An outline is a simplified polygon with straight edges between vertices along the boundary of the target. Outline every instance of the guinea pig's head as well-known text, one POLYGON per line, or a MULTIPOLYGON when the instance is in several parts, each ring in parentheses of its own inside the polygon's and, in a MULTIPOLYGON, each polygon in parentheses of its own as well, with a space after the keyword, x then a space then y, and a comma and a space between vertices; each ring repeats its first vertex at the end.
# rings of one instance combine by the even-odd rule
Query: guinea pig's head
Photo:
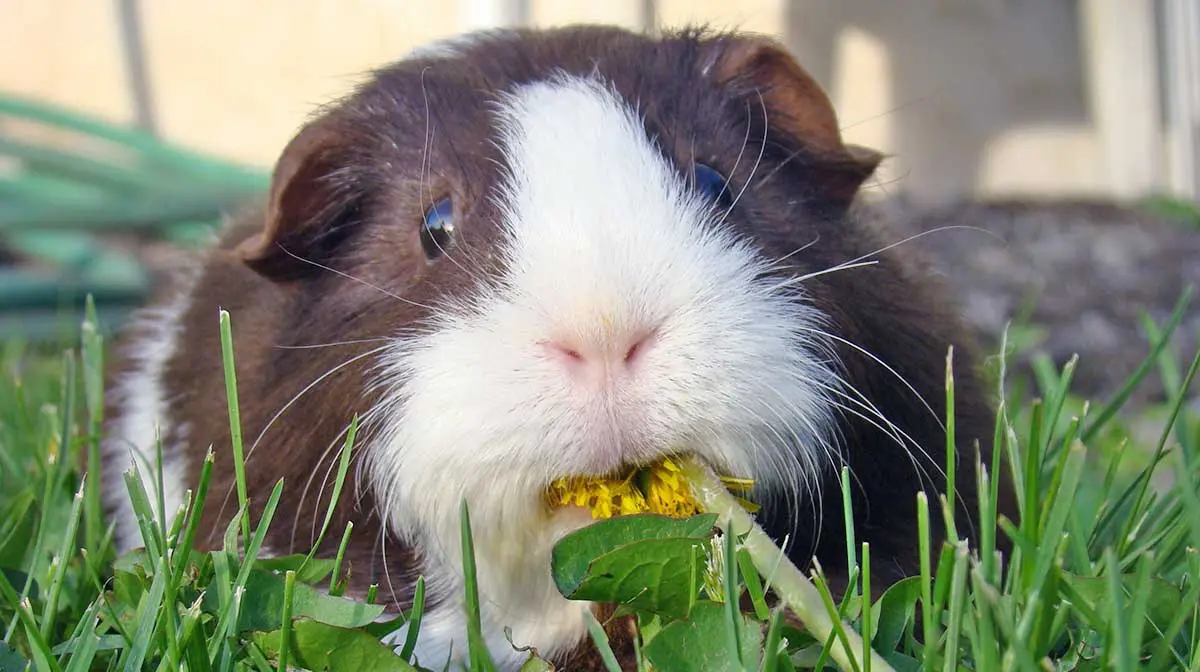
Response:
POLYGON ((496 532, 518 546, 586 520, 587 516, 545 510, 548 484, 566 475, 598 475, 681 451, 696 454, 719 472, 754 479, 762 496, 800 496, 838 449, 834 413, 839 376, 822 308, 805 276, 824 268, 803 252, 818 239, 838 240, 841 217, 878 158, 843 145, 831 106, 818 86, 781 47, 763 38, 688 31, 653 39, 611 29, 575 28, 554 31, 488 33, 427 50, 373 74, 366 84, 305 126, 277 165, 264 232, 239 248, 246 262, 261 274, 304 292, 317 339, 347 335, 389 338, 363 385, 369 399, 358 449, 365 479, 395 532, 425 548, 457 541, 460 500, 468 499, 477 536, 496 532))

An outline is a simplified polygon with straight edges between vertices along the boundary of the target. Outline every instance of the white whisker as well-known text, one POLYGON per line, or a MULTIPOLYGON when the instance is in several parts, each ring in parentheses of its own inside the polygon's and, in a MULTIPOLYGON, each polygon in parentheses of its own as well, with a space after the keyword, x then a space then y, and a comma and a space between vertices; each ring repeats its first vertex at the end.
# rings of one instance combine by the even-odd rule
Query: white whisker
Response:
POLYGON ((820 335, 846 345, 872 360, 891 374, 912 393, 915 398, 921 403, 941 429, 945 431, 945 426, 942 420, 920 393, 898 372, 892 367, 874 354, 849 340, 825 331, 821 331, 820 335))
POLYGON ((366 281, 344 272, 297 255, 280 246, 280 249, 286 254, 301 262, 329 272, 379 292, 386 296, 405 304, 420 308, 429 311, 434 311, 433 307, 412 300, 399 295, 366 281))
POLYGON ((815 271, 807 274, 786 279, 771 288, 775 290, 797 285, 805 281, 818 277, 831 274, 835 272, 876 265, 878 264, 878 260, 872 260, 849 264, 841 264, 819 271, 815 271))
MULTIPOLYGON (((760 92, 758 92, 758 98, 764 114, 764 120, 763 141, 760 145, 759 152, 755 162, 751 169, 750 174, 744 182, 738 193, 728 207, 718 224, 719 227, 725 221, 736 206, 749 187, 760 165, 765 151, 767 134, 769 127, 769 121, 765 102, 760 92)), ((746 140, 743 144, 743 151, 748 141, 750 129, 750 125, 747 123, 747 129, 746 140)), ((731 178, 733 173, 731 170, 731 178)))
MULTIPOLYGON (((329 377, 338 371, 364 358, 385 350, 388 346, 384 345, 359 354, 333 367, 309 383, 280 408, 265 425, 245 455, 243 462, 248 464, 266 433, 283 414, 297 401, 329 377)), ((226 493, 216 517, 220 519, 234 491, 234 485, 231 484, 226 493)))
POLYGON ((314 349, 380 342, 392 340, 390 337, 377 337, 373 338, 355 339, 318 344, 300 345, 284 345, 278 344, 271 346, 276 349, 291 350, 314 349))

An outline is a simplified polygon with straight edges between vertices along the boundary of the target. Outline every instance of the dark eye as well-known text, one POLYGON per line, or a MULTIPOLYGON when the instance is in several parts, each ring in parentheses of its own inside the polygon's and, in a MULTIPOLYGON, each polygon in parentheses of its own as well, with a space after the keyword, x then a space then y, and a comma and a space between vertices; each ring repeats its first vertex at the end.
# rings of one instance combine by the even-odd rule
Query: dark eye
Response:
POLYGON ((437 202, 426 211, 422 228, 420 234, 421 243, 426 257, 431 261, 442 255, 451 241, 454 230, 454 224, 452 204, 448 197, 437 202))
POLYGON ((726 179, 716 170, 704 164, 696 163, 693 167, 695 188, 716 203, 727 204, 731 197, 726 179))

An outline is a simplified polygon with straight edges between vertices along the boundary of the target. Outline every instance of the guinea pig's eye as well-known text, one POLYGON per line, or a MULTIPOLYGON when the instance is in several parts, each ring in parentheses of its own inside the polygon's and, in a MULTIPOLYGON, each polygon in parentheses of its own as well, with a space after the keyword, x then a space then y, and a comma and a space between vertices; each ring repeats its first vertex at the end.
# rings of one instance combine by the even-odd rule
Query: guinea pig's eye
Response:
POLYGON ((445 250, 451 241, 454 230, 454 224, 452 204, 448 197, 438 201, 425 212, 423 224, 420 234, 421 243, 426 257, 431 261, 439 257, 445 250))
POLYGON ((730 196, 728 184, 724 176, 714 169, 704 164, 696 163, 693 167, 695 188, 716 203, 727 204, 730 196))

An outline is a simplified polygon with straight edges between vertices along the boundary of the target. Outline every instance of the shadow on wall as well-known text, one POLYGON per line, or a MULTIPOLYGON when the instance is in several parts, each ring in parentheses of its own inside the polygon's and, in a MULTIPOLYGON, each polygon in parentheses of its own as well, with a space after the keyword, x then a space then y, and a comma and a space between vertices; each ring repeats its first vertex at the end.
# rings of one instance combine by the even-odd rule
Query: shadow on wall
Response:
POLYGON ((784 34, 789 47, 834 98, 848 140, 876 147, 890 154, 876 188, 891 194, 899 187, 919 201, 943 202, 973 193, 1062 190, 1078 193, 1102 192, 1105 180, 1088 104, 1077 2, 1070 0, 930 0, 895 2, 856 0, 791 0, 786 7, 784 34))

